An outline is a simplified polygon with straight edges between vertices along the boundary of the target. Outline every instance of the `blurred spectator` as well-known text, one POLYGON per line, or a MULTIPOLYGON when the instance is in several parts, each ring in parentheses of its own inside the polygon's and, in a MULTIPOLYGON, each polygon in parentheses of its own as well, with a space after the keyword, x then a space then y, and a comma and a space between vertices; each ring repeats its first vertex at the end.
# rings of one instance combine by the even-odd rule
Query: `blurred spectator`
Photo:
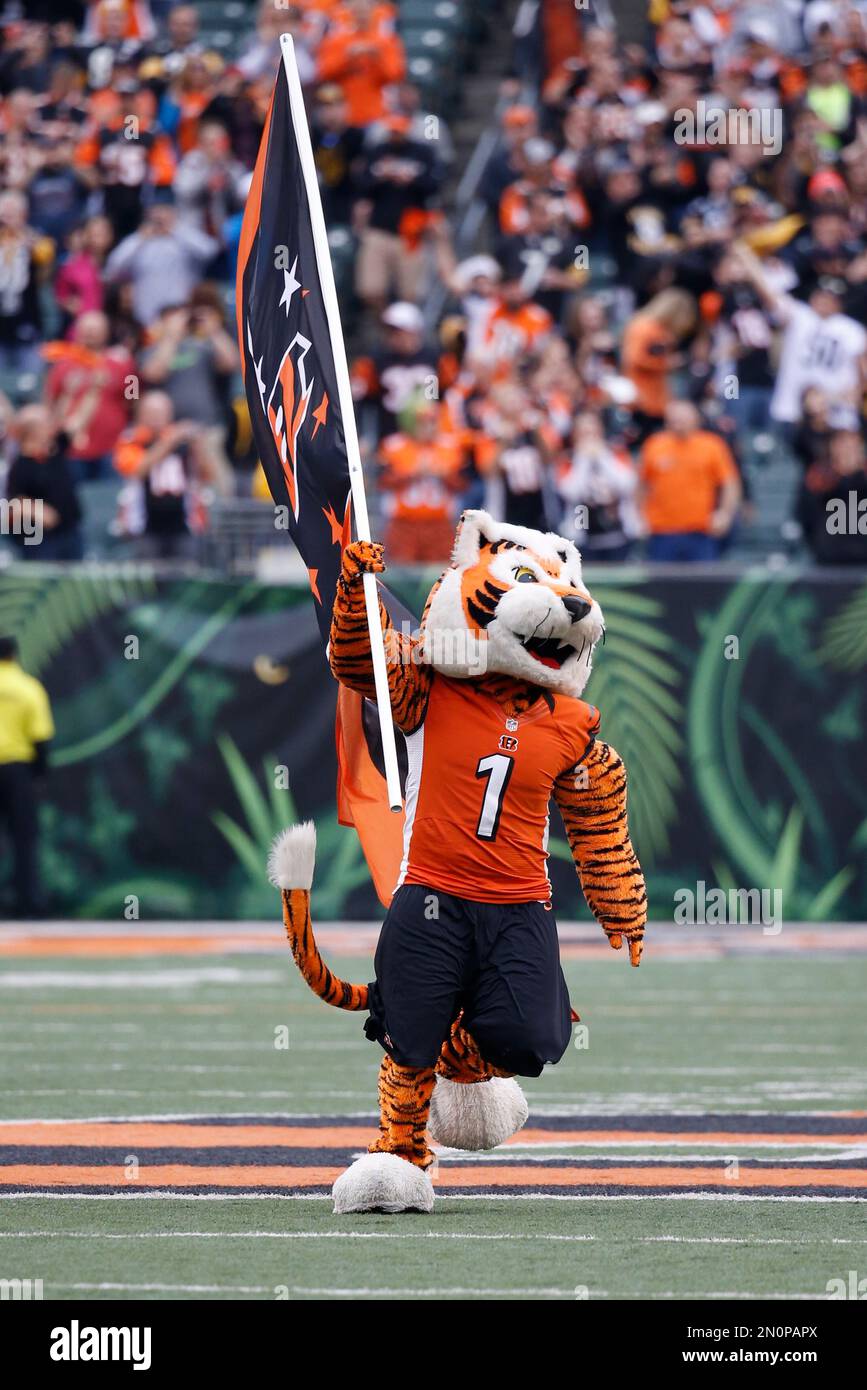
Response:
POLYGON ((490 391, 490 407, 483 414, 484 430, 492 442, 487 453, 489 476, 488 498, 494 500, 495 511, 509 523, 547 531, 555 528, 559 521, 560 506, 551 480, 551 460, 558 442, 556 434, 539 409, 533 407, 526 391, 517 382, 504 380, 490 391))
POLYGON ((680 288, 667 288, 658 294, 631 318, 624 331, 621 359, 624 374, 635 387, 635 402, 632 412, 636 443, 641 444, 651 432, 659 428, 665 415, 671 388, 670 379, 672 373, 682 360, 678 352, 679 345, 693 331, 696 321, 695 301, 690 294, 680 288))
POLYGON ((179 225, 189 225, 217 239, 221 237, 224 223, 230 216, 243 208, 249 176, 239 161, 232 159, 228 132, 221 124, 203 120, 199 126, 196 146, 185 155, 179 164, 173 183, 179 225))
POLYGON ((182 71, 188 57, 201 56, 204 50, 199 38, 199 14, 194 4, 176 4, 170 9, 166 18, 165 32, 154 36, 147 45, 147 56, 160 61, 160 74, 171 78, 182 71))
POLYGON ((304 86, 310 85, 316 75, 316 62, 308 46, 304 22, 304 12, 302 8, 292 5, 277 6, 270 0, 262 0, 257 11, 255 35, 243 49, 237 61, 237 67, 246 79, 267 78, 270 85, 281 61, 280 36, 284 31, 292 35, 300 80, 304 86))
POLYGON ((425 271, 423 238, 428 222, 425 211, 441 180, 441 171, 431 145, 411 139, 409 133, 410 122, 407 116, 389 116, 385 122, 388 134, 361 162, 357 187, 362 199, 355 205, 356 225, 360 231, 360 244, 356 267, 356 282, 358 295, 371 309, 381 309, 394 291, 403 300, 417 301, 421 296, 425 271))
POLYGON ((42 370, 38 347, 42 332, 42 314, 39 297, 40 280, 48 274, 53 258, 53 245, 27 225, 27 203, 23 194, 15 189, 0 193, 0 370, 38 374, 42 370))
POLYGON ((47 92, 50 83, 52 63, 50 30, 47 24, 24 20, 11 35, 0 60, 0 87, 7 91, 13 86, 36 93, 47 92))
POLYGON ((237 342, 224 325, 218 292, 203 284, 194 291, 188 305, 167 307, 153 324, 153 344, 142 357, 142 379, 148 386, 160 388, 170 399, 175 419, 192 422, 199 426, 207 447, 213 472, 212 481, 225 494, 233 491, 232 469, 226 454, 227 422, 230 410, 230 380, 240 365, 237 342))
POLYGON ((109 345, 109 320, 101 311, 87 311, 74 322, 71 341, 47 345, 45 354, 53 363, 45 385, 45 399, 58 420, 77 419, 78 427, 70 436, 68 456, 76 480, 91 480, 110 476, 113 450, 121 432, 128 423, 132 401, 137 393, 138 383, 134 360, 123 347, 109 345))
POLYGON ((822 276, 816 283, 806 303, 776 290, 765 275, 758 258, 741 248, 738 259, 744 271, 784 329, 775 388, 770 410, 773 419, 791 428, 800 422, 804 392, 812 386, 825 391, 830 399, 848 403, 856 411, 856 397, 862 385, 862 360, 867 352, 867 329, 842 312, 846 289, 845 281, 822 276))
POLYGON ((354 399, 358 402, 375 402, 377 406, 377 435, 380 439, 396 431, 398 416, 421 388, 430 399, 438 393, 438 356, 424 344, 424 317, 416 305, 401 301, 390 305, 380 318, 385 331, 383 345, 368 357, 358 358, 353 364, 351 377, 354 399))
POLYGON ((385 543, 389 554, 396 562, 443 564, 448 558, 453 544, 456 506, 455 499, 463 484, 464 443, 459 433, 451 431, 439 405, 421 395, 408 403, 401 413, 402 429, 382 440, 379 455, 381 470, 379 476, 386 526, 385 543))
POLYGON ((727 444, 715 433, 702 429, 699 412, 691 402, 675 399, 666 407, 665 428, 649 436, 642 449, 639 468, 641 485, 640 501, 649 535, 647 551, 649 559, 664 562, 715 560, 720 555, 720 541, 732 529, 743 493, 737 468, 727 444))
MULTIPOLYGON (((405 81, 394 87, 391 96, 390 111, 397 115, 405 116, 409 121, 408 135, 411 140, 434 142, 435 155, 439 164, 447 168, 453 163, 455 156, 454 144, 447 124, 442 116, 424 109, 420 88, 411 82, 405 81)), ((388 135, 387 123, 375 120, 366 130, 366 142, 373 146, 388 135)))
POLYGON ((136 416, 136 424, 121 435, 115 451, 115 468, 128 482, 121 502, 124 530, 136 540, 138 558, 150 560, 185 559, 191 557, 194 533, 204 526, 202 488, 213 480, 212 460, 198 426, 191 420, 175 420, 171 398, 164 392, 153 390, 142 394, 136 416))
POLYGON ((562 526, 563 533, 573 538, 586 559, 612 562, 626 559, 640 527, 634 501, 638 485, 637 474, 627 452, 607 444, 600 416, 593 412, 583 412, 576 417, 572 437, 572 450, 568 465, 557 480, 557 490, 565 505, 562 526))
POLYGON ((718 371, 717 389, 734 421, 738 438, 745 443, 752 441, 756 435, 767 430, 771 424, 769 412, 774 383, 774 371, 771 359, 774 337, 773 327, 769 314, 754 287, 745 276, 737 257, 724 251, 717 264, 714 279, 719 297, 719 316, 714 331, 712 346, 718 371))
POLYGON ((402 42, 394 31, 394 11, 391 5, 378 3, 374 0, 349 0, 338 12, 318 51, 317 74, 320 81, 338 83, 347 101, 350 122, 355 125, 366 125, 382 118, 386 112, 385 92, 389 85, 402 81, 405 71, 405 57, 402 42))
POLYGON ((504 240, 500 254, 505 275, 510 280, 520 280, 525 291, 558 323, 562 320, 567 296, 575 292, 587 278, 587 272, 576 265, 575 236, 560 204, 544 191, 534 191, 527 196, 523 231, 504 240))
POLYGON ((499 145, 489 159, 484 171, 480 187, 480 194, 493 214, 498 212, 501 199, 507 187, 519 178, 521 171, 521 151, 523 144, 537 133, 538 117, 533 107, 524 105, 511 105, 506 107, 502 115, 499 145))
POLYGON ((831 422, 831 404, 826 394, 817 387, 809 387, 803 394, 801 404, 801 418, 792 436, 792 448, 796 458, 805 471, 813 464, 826 457, 833 430, 831 422))
MULTIPOLYGON (((578 188, 570 185, 554 171, 554 147, 547 140, 532 138, 521 145, 515 155, 520 177, 503 190, 499 205, 499 226, 503 236, 519 236, 531 227, 530 201, 537 198, 543 200, 536 206, 546 206, 549 219, 556 219, 566 228, 573 229, 587 227, 591 219, 586 201, 578 188)), ((540 230, 537 216, 534 229, 540 230)))
POLYGON ((56 303, 70 321, 82 313, 101 310, 104 303, 103 276, 106 259, 113 243, 113 231, 108 219, 102 216, 93 216, 70 234, 67 240, 68 255, 58 270, 54 285, 56 303))
POLYGON ((531 298, 522 278, 512 278, 502 283, 493 299, 481 329, 477 356, 479 360, 491 366, 496 374, 505 374, 518 359, 540 353, 555 326, 550 314, 531 298))
POLYGON ((434 245, 439 276, 452 294, 459 300, 466 331, 466 353, 469 358, 477 357, 481 349, 490 316, 498 303, 498 284, 502 277, 502 268, 491 255, 478 255, 469 257, 460 263, 456 263, 447 223, 443 221, 434 228, 434 245))
POLYGON ((146 90, 133 95, 130 112, 118 97, 103 104, 104 113, 78 146, 76 160, 91 187, 99 190, 102 210, 112 224, 116 238, 121 239, 133 233, 138 226, 147 202, 156 188, 168 190, 175 175, 177 156, 170 140, 154 120, 152 95, 146 90))
POLYGON ((825 457, 811 466, 805 476, 798 507, 798 516, 811 552, 820 564, 867 565, 867 469, 864 440, 860 432, 853 430, 840 430, 831 434, 825 457))
POLYGON ((222 61, 219 57, 191 54, 186 60, 163 94, 158 107, 158 120, 161 128, 171 137, 178 152, 183 156, 195 148, 198 140, 200 120, 210 105, 214 95, 216 74, 222 69, 222 61))
POLYGON ((18 501, 43 534, 38 544, 27 544, 25 532, 13 533, 10 538, 18 551, 19 558, 43 561, 77 560, 82 558, 81 512, 72 468, 68 456, 70 433, 74 435, 92 411, 92 401, 86 398, 79 404, 79 414, 67 417, 64 431, 59 430, 48 408, 41 404, 31 404, 20 409, 12 430, 18 450, 7 475, 6 499, 18 501))
POLYGON ((188 298, 205 269, 219 252, 219 242, 195 228, 178 224, 175 207, 169 201, 158 201, 149 208, 138 230, 123 240, 112 252, 106 264, 106 280, 111 281, 128 280, 132 286, 133 310, 139 323, 146 326, 152 324, 162 310, 188 298))
POLYGON ((89 193, 86 183, 73 167, 75 144, 73 137, 57 136, 33 152, 34 172, 27 189, 29 208, 29 222, 35 230, 57 242, 62 242, 73 227, 82 221, 89 193))
POLYGON ((353 203, 357 195, 358 162, 364 145, 364 132, 362 128, 350 124, 347 104, 340 87, 335 84, 325 84, 317 91, 311 126, 311 142, 318 174, 326 226, 350 225, 353 203))

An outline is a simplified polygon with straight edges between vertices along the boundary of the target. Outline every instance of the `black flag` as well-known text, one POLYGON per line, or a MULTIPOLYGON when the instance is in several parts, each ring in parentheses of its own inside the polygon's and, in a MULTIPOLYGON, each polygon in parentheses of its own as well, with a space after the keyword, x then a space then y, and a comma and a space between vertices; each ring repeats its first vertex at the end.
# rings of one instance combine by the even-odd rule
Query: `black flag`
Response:
MULTIPOLYGON (((350 537, 350 463, 345 432, 349 429, 357 484, 361 482, 354 416, 345 423, 340 407, 341 386, 347 411, 352 409, 339 316, 305 111, 290 38, 283 37, 284 57, 272 96, 244 216, 239 252, 236 297, 241 357, 254 439, 273 498, 308 569, 323 643, 328 641, 342 552, 350 537), (338 376, 335 351, 342 365, 338 376)), ((339 820, 356 827, 381 898, 387 905, 402 853, 402 823, 389 808, 400 809, 403 768, 399 765, 386 687, 378 706, 341 686, 337 729, 339 820), (385 775, 391 753, 394 791, 390 793, 385 775)), ((379 586, 387 604, 397 602, 379 586)))
POLYGON ((236 296, 239 335, 246 394, 256 447, 275 503, 307 567, 323 640, 327 641, 342 550, 349 538, 349 470, 333 349, 317 255, 328 255, 328 249, 314 233, 308 179, 315 178, 303 105, 294 114, 284 64, 280 65, 244 214, 239 253, 236 296))

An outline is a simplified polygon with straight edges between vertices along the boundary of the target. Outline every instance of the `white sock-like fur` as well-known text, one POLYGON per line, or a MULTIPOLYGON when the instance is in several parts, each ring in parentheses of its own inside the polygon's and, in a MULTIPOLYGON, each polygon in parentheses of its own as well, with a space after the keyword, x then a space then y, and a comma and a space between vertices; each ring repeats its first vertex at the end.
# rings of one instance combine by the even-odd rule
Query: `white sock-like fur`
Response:
POLYGON ((434 1189, 428 1173, 394 1153, 367 1153, 355 1161, 335 1182, 332 1190, 335 1214, 382 1211, 392 1214, 410 1210, 428 1212, 432 1210, 434 1202, 434 1189))
POLYGON ((468 1084, 456 1083, 438 1075, 432 1098, 428 1126, 429 1135, 437 1143, 447 1147, 471 1151, 486 1150, 496 1147, 523 1127, 528 1115, 527 1101, 518 1083, 512 1078, 493 1078, 487 1081, 468 1084))
POLYGON ((269 881, 276 887, 282 889, 311 889, 315 860, 316 834, 315 825, 311 820, 287 828, 275 838, 268 857, 267 870, 269 881))

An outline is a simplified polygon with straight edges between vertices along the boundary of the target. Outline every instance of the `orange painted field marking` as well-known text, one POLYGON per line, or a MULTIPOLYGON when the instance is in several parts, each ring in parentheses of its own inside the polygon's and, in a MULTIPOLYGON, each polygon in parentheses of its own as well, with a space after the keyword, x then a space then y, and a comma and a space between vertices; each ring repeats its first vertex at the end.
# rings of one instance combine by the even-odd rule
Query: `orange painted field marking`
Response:
POLYGON ((0 1125, 0 1154, 6 1145, 50 1146, 69 1145, 118 1147, 123 1146, 182 1148, 231 1147, 252 1148, 270 1146, 312 1148, 330 1148, 365 1147, 377 1134, 375 1122, 359 1126, 337 1126, 331 1127, 258 1125, 199 1125, 180 1123, 49 1122, 43 1123, 0 1125))
MULTIPOLYGON (((376 1134, 375 1123, 326 1126, 286 1125, 223 1125, 180 1122, 37 1122, 0 1124, 0 1152, 5 1145, 52 1146, 64 1145, 198 1148, 203 1147, 278 1147, 331 1148, 364 1147, 376 1134)), ((551 1130, 535 1127, 518 1132, 506 1145, 574 1143, 614 1144, 631 1143, 663 1145, 668 1143, 754 1146, 770 1144, 836 1146, 867 1145, 867 1133, 849 1134, 769 1132, 596 1129, 551 1130)))
MULTIPOLYGON (((442 1168, 434 1180, 439 1187, 504 1187, 576 1187, 580 1186, 687 1189, 704 1186, 722 1187, 732 1191, 753 1188, 867 1188, 867 1171, 861 1169, 777 1168, 754 1169, 741 1166, 739 1180, 726 1179, 721 1166, 697 1166, 555 1167, 492 1164, 442 1168)), ((150 1187, 274 1188, 305 1188, 332 1184, 343 1167, 241 1166, 142 1165, 135 1181, 123 1181, 120 1165, 0 1165, 0 1185, 27 1187, 63 1187, 110 1186, 129 1191, 150 1187)))

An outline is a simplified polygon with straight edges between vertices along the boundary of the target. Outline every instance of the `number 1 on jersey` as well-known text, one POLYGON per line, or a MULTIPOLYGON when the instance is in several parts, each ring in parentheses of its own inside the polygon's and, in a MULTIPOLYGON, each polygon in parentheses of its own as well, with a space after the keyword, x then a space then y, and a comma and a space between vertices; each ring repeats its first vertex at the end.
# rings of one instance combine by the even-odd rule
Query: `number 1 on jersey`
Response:
POLYGON ((477 778, 485 778, 487 782, 477 829, 477 837, 486 840, 495 840, 498 829, 504 795, 513 770, 514 761, 512 757, 499 753, 479 759, 475 774, 477 778))

